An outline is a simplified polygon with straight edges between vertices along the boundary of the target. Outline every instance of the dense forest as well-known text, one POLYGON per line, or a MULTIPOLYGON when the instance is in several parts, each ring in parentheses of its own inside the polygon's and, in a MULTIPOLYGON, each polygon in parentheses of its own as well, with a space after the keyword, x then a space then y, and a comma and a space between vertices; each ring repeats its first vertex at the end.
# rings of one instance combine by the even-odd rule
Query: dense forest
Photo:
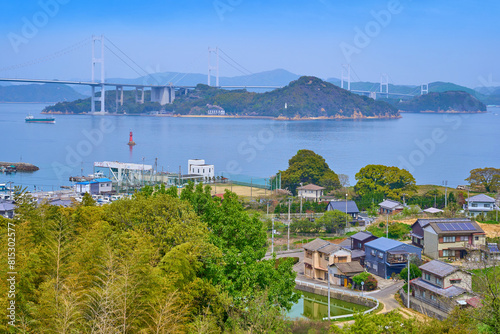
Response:
MULTIPOLYGON (((91 197, 86 195, 82 203, 67 208, 47 205, 35 206, 28 194, 22 192, 17 195, 17 214, 14 220, 1 219, 1 240, 7 240, 8 225, 15 239, 15 262, 9 269, 6 260, 1 265, 2 277, 8 277, 7 272, 16 271, 15 298, 8 297, 9 283, 4 279, 0 281, 1 318, 7 319, 7 307, 15 299, 16 328, 0 321, 0 333, 176 333, 180 332, 209 333, 230 332, 250 329, 261 332, 266 328, 273 331, 274 318, 282 318, 282 311, 290 307, 300 297, 294 292, 295 278, 291 260, 263 260, 267 247, 266 232, 261 221, 245 211, 234 193, 226 192, 223 200, 211 197, 209 188, 190 184, 178 197, 176 188, 145 188, 131 199, 124 199, 105 206, 95 206, 91 197)), ((7 254, 7 242, 3 242, 2 253, 7 254)))

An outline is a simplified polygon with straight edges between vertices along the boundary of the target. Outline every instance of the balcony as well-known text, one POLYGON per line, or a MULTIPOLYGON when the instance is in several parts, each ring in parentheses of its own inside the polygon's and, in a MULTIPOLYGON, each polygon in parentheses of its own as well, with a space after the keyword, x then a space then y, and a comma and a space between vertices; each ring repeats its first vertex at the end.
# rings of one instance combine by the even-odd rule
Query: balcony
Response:
POLYGON ((408 258, 408 253, 405 251, 394 251, 392 252, 388 252, 387 255, 387 263, 392 264, 403 264, 407 262, 408 258))

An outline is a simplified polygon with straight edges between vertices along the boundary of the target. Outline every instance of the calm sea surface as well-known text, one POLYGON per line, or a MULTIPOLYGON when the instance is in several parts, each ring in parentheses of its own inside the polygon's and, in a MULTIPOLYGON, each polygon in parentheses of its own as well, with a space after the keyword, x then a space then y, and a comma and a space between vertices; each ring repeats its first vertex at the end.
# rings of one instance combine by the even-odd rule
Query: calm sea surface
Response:
POLYGON ((267 178, 278 170, 287 168, 289 159, 300 149, 310 149, 323 156, 334 172, 349 175, 351 185, 355 184, 354 175, 366 164, 380 164, 403 167, 411 171, 419 184, 440 184, 446 179, 451 186, 463 184, 471 169, 481 167, 500 167, 500 108, 490 108, 488 113, 464 115, 420 114, 404 114, 401 119, 391 120, 334 121, 330 120, 300 121, 281 121, 254 119, 184 118, 137 116, 124 116, 56 115, 56 124, 28 124, 23 120, 27 114, 39 115, 45 104, 0 104, 0 161, 33 163, 41 168, 35 173, 0 174, 0 183, 11 181, 18 185, 47 190, 70 184, 68 176, 81 175, 81 167, 85 175, 93 173, 93 161, 115 161, 154 164, 157 157, 158 170, 178 172, 180 165, 183 173, 187 173, 187 159, 198 158, 215 165, 217 175, 233 174, 240 178, 267 178), (131 149, 127 146, 129 131, 133 131, 136 146, 131 149))

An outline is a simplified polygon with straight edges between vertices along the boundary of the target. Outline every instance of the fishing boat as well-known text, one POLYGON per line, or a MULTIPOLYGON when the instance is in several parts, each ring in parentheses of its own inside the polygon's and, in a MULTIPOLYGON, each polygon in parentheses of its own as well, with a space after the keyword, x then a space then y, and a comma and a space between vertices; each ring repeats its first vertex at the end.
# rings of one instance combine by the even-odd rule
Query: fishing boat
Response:
POLYGON ((46 118, 40 117, 36 118, 32 115, 30 114, 25 118, 25 122, 28 123, 43 123, 54 124, 55 122, 55 118, 53 117, 44 117, 46 118))

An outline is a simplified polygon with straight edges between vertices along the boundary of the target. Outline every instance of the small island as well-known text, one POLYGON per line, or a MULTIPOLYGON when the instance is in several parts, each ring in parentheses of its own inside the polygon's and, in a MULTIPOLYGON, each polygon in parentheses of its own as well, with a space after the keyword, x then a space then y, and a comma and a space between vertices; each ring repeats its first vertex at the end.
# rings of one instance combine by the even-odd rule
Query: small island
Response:
POLYGON ((447 91, 445 92, 433 92, 416 97, 408 101, 402 101, 396 104, 400 112, 429 113, 481 113, 487 111, 486 105, 467 92, 461 91, 447 91))
MULTIPOLYGON (((143 104, 135 104, 134 92, 130 91, 124 92, 124 104, 116 110, 111 110, 115 105, 115 92, 110 90, 106 96, 106 101, 109 112, 129 114, 146 114, 161 111, 163 115, 174 116, 198 116, 255 118, 260 117, 291 120, 316 119, 354 119, 377 118, 399 118, 400 114, 395 106, 383 101, 376 101, 368 97, 354 94, 335 85, 312 76, 303 76, 284 87, 263 93, 249 92, 245 90, 226 90, 199 84, 194 89, 178 95, 172 104, 162 106, 154 102, 147 102, 143 104), (210 115, 209 111, 215 106, 219 107, 225 111, 223 115, 210 115)), ((90 111, 90 98, 67 102, 61 102, 45 108, 42 113, 80 114, 90 111)), ((146 92, 145 100, 148 99, 150 92, 146 92)))

